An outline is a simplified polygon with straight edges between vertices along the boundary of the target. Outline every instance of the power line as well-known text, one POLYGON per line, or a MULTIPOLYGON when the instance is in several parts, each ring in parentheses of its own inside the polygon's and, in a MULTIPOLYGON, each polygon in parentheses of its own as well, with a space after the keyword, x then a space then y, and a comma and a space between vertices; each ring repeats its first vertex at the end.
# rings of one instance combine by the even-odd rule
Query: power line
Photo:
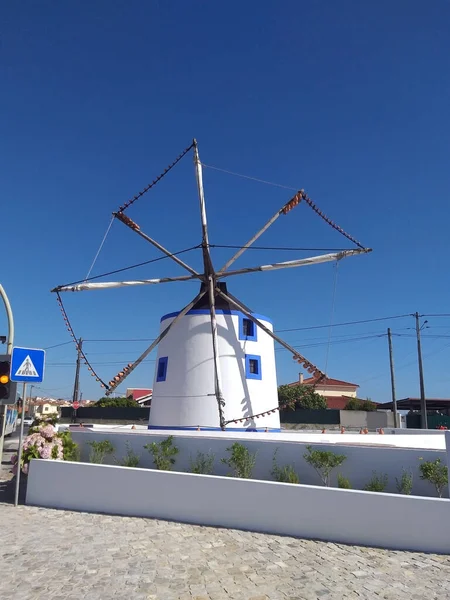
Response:
MULTIPOLYGON (((372 322, 383 321, 408 317, 412 316, 409 314, 404 314, 402 315, 396 315, 392 316, 369 319, 334 324, 333 327, 361 324, 372 322)), ((275 330, 277 333, 295 331, 312 330, 316 329, 329 328, 329 324, 325 324, 327 325, 322 325, 306 327, 295 328, 285 329, 279 329, 275 330)))
POLYGON ((47 350, 63 346, 70 344, 72 344, 72 341, 69 341, 65 342, 57 344, 44 348, 44 350, 47 350))
MULTIPOLYGON (((101 361, 97 362, 89 363, 92 365, 97 365, 110 366, 117 365, 117 364, 121 365, 125 362, 132 362, 130 361, 101 361)), ((57 362, 53 363, 47 363, 46 367, 47 366, 69 366, 73 367, 75 363, 71 362, 57 362)), ((153 363, 157 361, 153 360, 145 360, 141 362, 144 363, 153 363)))
POLYGON ((129 338, 127 339, 89 339, 83 341, 85 342, 144 342, 153 341, 157 338, 129 338))
MULTIPOLYGON (((349 339, 345 339, 332 341, 329 343, 332 345, 353 342, 357 342, 359 341, 373 339, 386 337, 387 333, 383 333, 383 334, 364 336, 357 337, 349 339)), ((292 347, 296 349, 306 348, 310 348, 324 346, 328 345, 328 341, 323 342, 319 342, 312 344, 308 344, 296 345, 292 347)), ((285 350, 283 347, 279 347, 275 350, 285 350)))

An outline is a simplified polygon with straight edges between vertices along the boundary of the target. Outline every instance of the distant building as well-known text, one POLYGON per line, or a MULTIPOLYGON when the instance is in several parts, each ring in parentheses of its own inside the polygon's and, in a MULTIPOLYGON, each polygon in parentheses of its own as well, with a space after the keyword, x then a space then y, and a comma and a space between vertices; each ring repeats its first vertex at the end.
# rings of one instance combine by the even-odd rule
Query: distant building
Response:
MULTIPOLYGON (((314 389, 319 394, 325 397, 327 403, 327 407, 331 409, 344 409, 350 399, 357 397, 357 390, 360 386, 357 384, 327 377, 321 380, 314 389)), ((315 385, 318 379, 311 377, 304 380, 303 373, 299 373, 299 380, 288 384, 290 386, 303 385, 315 385)))
POLYGON ((145 388, 128 388, 126 392, 126 397, 135 401, 139 404, 145 406, 151 406, 152 394, 153 390, 145 388))

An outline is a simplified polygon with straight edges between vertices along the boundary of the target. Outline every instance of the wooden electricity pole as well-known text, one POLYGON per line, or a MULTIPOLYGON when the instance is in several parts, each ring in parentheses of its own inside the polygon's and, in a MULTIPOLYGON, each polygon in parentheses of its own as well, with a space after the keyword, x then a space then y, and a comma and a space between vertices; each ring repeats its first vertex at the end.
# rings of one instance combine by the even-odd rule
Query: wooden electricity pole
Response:
POLYGON ((427 418, 427 410, 425 393, 424 382, 423 366, 422 357, 421 342, 420 331, 421 329, 419 320, 420 316, 417 311, 414 315, 416 322, 416 332, 417 340, 418 360, 419 373, 420 393, 421 415, 421 429, 428 429, 427 418))
POLYGON ((77 355, 76 368, 74 385, 73 396, 73 402, 78 401, 79 397, 79 378, 81 358, 82 344, 82 339, 80 338, 77 345, 77 355))
POLYGON ((394 417, 394 424, 396 428, 400 428, 400 422, 399 415, 397 409, 396 392, 395 387, 394 364, 392 342, 392 337, 391 330, 389 327, 387 331, 389 351, 390 367, 391 380, 392 396, 392 401, 394 417))

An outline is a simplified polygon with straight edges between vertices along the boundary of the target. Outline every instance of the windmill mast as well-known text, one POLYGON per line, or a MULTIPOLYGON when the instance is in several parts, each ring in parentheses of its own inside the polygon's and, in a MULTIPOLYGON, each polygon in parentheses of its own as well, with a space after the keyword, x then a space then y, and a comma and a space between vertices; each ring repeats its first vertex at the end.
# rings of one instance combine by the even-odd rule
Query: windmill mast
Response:
POLYGON ((218 406, 219 418, 219 423, 222 430, 225 430, 225 423, 224 410, 225 402, 223 397, 218 340, 215 302, 216 292, 216 274, 213 267, 209 249, 209 243, 205 201, 203 183, 202 166, 199 157, 197 141, 194 139, 193 143, 194 153, 194 160, 199 198, 202 233, 202 248, 204 267, 204 283, 208 290, 209 298, 209 305, 211 320, 212 342, 213 349, 214 371, 215 394, 218 406))

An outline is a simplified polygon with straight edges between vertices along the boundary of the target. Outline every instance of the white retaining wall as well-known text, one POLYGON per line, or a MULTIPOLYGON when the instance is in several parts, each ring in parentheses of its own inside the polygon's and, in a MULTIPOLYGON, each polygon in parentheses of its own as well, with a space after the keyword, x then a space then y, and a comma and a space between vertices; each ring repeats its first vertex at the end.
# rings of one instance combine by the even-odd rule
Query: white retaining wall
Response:
MULTIPOLYGON (((220 434, 209 437, 203 433, 199 435, 174 432, 174 443, 180 451, 176 458, 174 470, 185 472, 190 472, 190 457, 195 458, 197 452, 207 453, 211 451, 216 455, 214 475, 227 475, 230 469, 219 460, 228 456, 226 448, 236 441, 245 444, 251 452, 257 452, 256 464, 253 474, 254 479, 271 480, 272 462, 274 451, 278 448, 277 459, 278 465, 292 464, 298 473, 302 484, 313 485, 322 485, 319 477, 303 458, 308 442, 286 441, 288 434, 278 441, 264 439, 264 434, 249 434, 240 434, 238 439, 228 438, 220 434), (245 439, 245 435, 250 435, 251 439, 245 439)), ((349 478, 353 489, 362 489, 372 477, 373 471, 387 474, 389 479, 386 491, 396 492, 396 477, 401 478, 402 468, 412 470, 414 479, 413 484, 413 494, 427 496, 435 496, 434 487, 429 483, 420 479, 419 474, 420 457, 424 460, 435 460, 438 456, 446 465, 447 459, 445 450, 431 450, 412 448, 383 447, 358 444, 351 444, 351 439, 359 436, 349 436, 348 445, 342 440, 343 436, 333 436, 333 441, 339 438, 340 443, 313 443, 315 448, 330 450, 348 456, 341 467, 332 474, 331 484, 336 485, 337 471, 349 478)), ((153 441, 160 441, 168 437, 168 431, 160 435, 155 433, 150 434, 137 431, 87 431, 72 431, 73 440, 80 444, 82 460, 88 462, 90 449, 87 443, 93 440, 109 440, 115 448, 115 456, 120 459, 125 455, 127 442, 134 451, 141 456, 140 467, 154 468, 151 454, 142 447, 153 441)), ((105 463, 116 464, 113 457, 108 457, 105 463)), ((310 438, 319 442, 320 435, 311 435, 310 438)), ((379 438, 384 436, 372 436, 379 438)))
POLYGON ((157 518, 182 522, 325 540, 337 542, 409 550, 450 553, 450 500, 374 493, 219 477, 47 460, 32 460, 27 487, 27 504, 53 508, 157 518))

